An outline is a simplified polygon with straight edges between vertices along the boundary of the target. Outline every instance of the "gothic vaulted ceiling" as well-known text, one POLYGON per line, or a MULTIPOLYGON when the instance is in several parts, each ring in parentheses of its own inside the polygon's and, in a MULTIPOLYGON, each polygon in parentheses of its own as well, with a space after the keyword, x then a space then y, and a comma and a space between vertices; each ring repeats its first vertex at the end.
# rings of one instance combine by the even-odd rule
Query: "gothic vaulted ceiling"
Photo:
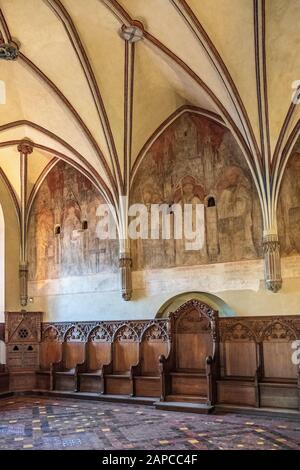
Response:
POLYGON ((282 172, 292 144, 297 136, 300 107, 292 103, 292 83, 300 78, 300 58, 298 47, 300 4, 297 0, 138 0, 0 0, 0 27, 2 42, 15 42, 19 48, 19 56, 15 61, 0 60, 0 78, 6 85, 6 102, 0 105, 0 160, 1 170, 18 199, 20 195, 19 161, 16 143, 23 138, 31 139, 35 145, 29 160, 29 190, 33 190, 57 157, 70 161, 100 186, 108 199, 117 201, 119 194, 127 193, 133 175, 156 130, 160 130, 185 108, 194 109, 224 123, 231 129, 241 148, 253 174, 262 204, 265 228, 270 228, 282 172), (134 43, 126 42, 120 35, 120 29, 134 25, 143 32, 143 39, 134 43))

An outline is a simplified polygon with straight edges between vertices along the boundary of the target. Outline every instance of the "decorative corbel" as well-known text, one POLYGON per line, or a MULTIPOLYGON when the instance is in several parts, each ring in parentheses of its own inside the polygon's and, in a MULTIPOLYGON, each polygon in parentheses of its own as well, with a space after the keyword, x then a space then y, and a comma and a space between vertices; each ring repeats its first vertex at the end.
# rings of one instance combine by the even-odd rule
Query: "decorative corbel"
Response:
POLYGON ((131 258, 129 253, 122 253, 120 254, 119 263, 121 279, 121 286, 122 298, 126 301, 127 301, 131 300, 132 294, 132 275, 131 271, 132 265, 132 258, 131 258))
POLYGON ((28 272, 27 249, 27 227, 26 220, 27 216, 26 212, 27 198, 27 159, 28 155, 32 153, 33 149, 33 144, 30 140, 26 139, 21 142, 18 146, 18 151, 20 154, 20 172, 21 202, 20 206, 21 220, 21 236, 20 259, 19 271, 20 285, 20 302, 21 306, 26 306, 28 301, 28 272))
POLYGON ((267 289, 275 293, 279 291, 282 286, 281 267, 280 250, 280 246, 277 233, 263 235, 263 242, 264 264, 265 285, 267 289))

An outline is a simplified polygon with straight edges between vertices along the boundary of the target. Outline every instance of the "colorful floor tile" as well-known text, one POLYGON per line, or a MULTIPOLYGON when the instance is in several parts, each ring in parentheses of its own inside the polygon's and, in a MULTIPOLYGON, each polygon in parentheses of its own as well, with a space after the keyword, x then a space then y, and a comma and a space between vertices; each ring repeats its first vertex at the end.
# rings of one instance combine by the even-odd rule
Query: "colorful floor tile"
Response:
POLYGON ((93 402, 52 398, 20 397, 13 399, 3 399, 0 403, 0 449, 29 449, 62 450, 67 449, 126 450, 130 449, 159 450, 206 450, 233 449, 242 450, 246 449, 277 450, 293 449, 300 450, 300 423, 298 417, 282 418, 277 417, 247 416, 230 413, 220 413, 209 415, 203 415, 175 412, 163 412, 149 406, 117 404, 102 402, 97 403, 93 402))

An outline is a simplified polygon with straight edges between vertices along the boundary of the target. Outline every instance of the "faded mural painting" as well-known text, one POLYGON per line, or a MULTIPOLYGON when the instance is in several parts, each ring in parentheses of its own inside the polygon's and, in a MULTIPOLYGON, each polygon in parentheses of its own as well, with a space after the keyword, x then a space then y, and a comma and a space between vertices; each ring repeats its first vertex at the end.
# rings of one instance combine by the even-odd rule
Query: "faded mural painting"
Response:
POLYGON ((41 280, 83 275, 116 270, 118 263, 118 242, 113 240, 99 240, 96 229, 98 220, 97 211, 99 205, 105 203, 103 198, 87 178, 67 163, 60 160, 49 173, 40 188, 33 205, 29 222, 28 245, 29 271, 30 280, 41 280))
POLYGON ((300 253, 300 142, 298 142, 295 147, 294 151, 291 155, 284 173, 278 204, 277 216, 280 245, 282 255, 292 255, 300 253))
POLYGON ((198 204, 204 204, 205 222, 205 240, 202 249, 195 251, 185 250, 185 244, 180 240, 132 240, 133 263, 135 269, 167 267, 253 259, 261 257, 262 219, 258 196, 245 161, 237 144, 231 134, 227 129, 207 118, 186 112, 163 132, 153 145, 140 165, 135 178, 132 193, 132 202, 146 204, 150 212, 150 205, 166 203, 171 206, 174 202, 198 204))

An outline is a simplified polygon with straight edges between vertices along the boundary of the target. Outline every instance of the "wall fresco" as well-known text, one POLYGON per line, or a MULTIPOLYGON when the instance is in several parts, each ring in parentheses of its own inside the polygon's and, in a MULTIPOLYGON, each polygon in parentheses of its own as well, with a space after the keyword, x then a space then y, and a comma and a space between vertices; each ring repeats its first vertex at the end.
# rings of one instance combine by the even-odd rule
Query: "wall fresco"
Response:
POLYGON ((97 209, 100 204, 105 203, 103 198, 88 179, 74 168, 64 162, 60 161, 49 173, 40 188, 33 205, 30 217, 28 241, 29 275, 30 280, 41 280, 84 275, 116 270, 118 263, 118 242, 113 240, 99 240, 96 229, 98 220, 97 209))
POLYGON ((295 148, 289 160, 283 177, 278 204, 277 215, 279 238, 282 255, 294 255, 300 253, 300 143, 297 143, 295 148))
POLYGON ((180 203, 203 204, 205 217, 205 241, 202 249, 194 251, 186 250, 182 240, 153 240, 149 239, 132 241, 133 262, 134 269, 154 268, 203 264, 261 258, 262 220, 258 196, 247 165, 235 140, 227 129, 207 118, 189 113, 185 113, 163 132, 150 149, 140 165, 135 178, 132 193, 132 202, 145 203, 149 209, 151 204, 167 203, 171 206, 174 202, 180 203))

